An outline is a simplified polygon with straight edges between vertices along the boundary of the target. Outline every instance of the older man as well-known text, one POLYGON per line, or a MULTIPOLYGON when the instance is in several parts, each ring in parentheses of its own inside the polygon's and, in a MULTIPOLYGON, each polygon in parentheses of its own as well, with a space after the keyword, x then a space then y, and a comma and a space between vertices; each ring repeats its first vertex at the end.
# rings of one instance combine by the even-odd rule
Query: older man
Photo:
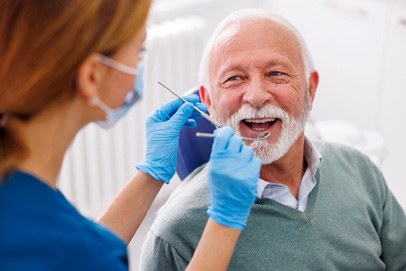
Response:
MULTIPOLYGON (((405 214, 388 188, 381 173, 367 157, 350 148, 319 142, 311 142, 304 135, 304 127, 313 103, 319 79, 318 73, 314 70, 311 57, 301 36, 296 29, 283 19, 265 10, 243 10, 232 14, 221 23, 213 34, 202 59, 200 74, 202 100, 208 105, 211 115, 224 125, 232 126, 241 136, 256 137, 265 132, 272 133, 266 140, 247 142, 262 161, 257 200, 252 208, 248 223, 239 240, 229 270, 406 270, 406 221, 405 214)), ((190 175, 173 194, 154 223, 145 242, 141 263, 142 270, 184 270, 194 252, 207 220, 206 210, 210 204, 207 176, 207 167, 203 166, 190 175)))

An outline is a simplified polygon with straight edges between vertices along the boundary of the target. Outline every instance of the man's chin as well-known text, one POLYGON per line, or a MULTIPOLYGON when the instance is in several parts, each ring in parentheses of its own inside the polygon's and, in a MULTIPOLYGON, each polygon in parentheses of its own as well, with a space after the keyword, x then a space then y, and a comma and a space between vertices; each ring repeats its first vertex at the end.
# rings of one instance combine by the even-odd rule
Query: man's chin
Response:
POLYGON ((261 160, 263 165, 268 165, 282 157, 287 151, 288 150, 281 150, 281 146, 278 144, 273 144, 269 142, 265 142, 257 141, 251 144, 251 148, 253 149, 254 156, 260 159, 261 160))

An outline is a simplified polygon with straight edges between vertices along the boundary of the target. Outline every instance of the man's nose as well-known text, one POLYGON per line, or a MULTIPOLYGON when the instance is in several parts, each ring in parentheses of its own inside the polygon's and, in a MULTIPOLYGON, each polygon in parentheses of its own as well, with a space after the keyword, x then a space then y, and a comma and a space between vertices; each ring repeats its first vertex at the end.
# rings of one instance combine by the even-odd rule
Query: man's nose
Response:
POLYGON ((258 78, 251 78, 247 87, 245 90, 243 100, 246 103, 248 103, 254 107, 259 108, 263 106, 265 104, 270 102, 272 98, 272 92, 271 92, 269 84, 262 79, 258 78))

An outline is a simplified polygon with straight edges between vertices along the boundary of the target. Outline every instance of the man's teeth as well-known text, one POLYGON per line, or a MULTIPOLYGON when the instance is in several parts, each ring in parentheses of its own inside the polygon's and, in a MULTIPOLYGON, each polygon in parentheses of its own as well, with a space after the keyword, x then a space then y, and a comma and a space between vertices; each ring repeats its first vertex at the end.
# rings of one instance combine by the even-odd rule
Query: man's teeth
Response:
POLYGON ((245 119, 244 121, 252 130, 259 131, 264 131, 268 129, 276 119, 277 118, 264 118, 262 119, 245 119))
POLYGON ((271 122, 275 121, 275 118, 269 118, 265 119, 245 119, 244 121, 248 123, 262 123, 271 122))

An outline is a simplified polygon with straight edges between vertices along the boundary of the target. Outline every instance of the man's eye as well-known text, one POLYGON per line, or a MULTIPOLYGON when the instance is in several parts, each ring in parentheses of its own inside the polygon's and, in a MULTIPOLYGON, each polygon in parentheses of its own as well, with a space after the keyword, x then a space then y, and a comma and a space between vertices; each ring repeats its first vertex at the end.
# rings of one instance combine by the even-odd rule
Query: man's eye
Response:
POLYGON ((225 81, 234 81, 239 80, 242 78, 239 76, 233 76, 229 78, 225 81))
POLYGON ((271 76, 281 76, 284 74, 281 72, 277 71, 273 71, 268 74, 271 76))

